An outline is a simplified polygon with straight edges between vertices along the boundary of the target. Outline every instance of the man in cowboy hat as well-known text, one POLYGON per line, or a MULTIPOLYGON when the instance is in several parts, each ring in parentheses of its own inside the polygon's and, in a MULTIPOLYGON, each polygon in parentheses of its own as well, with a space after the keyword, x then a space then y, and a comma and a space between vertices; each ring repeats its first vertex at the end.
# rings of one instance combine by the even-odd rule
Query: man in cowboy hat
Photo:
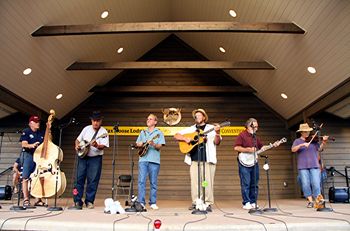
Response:
POLYGON ((296 133, 300 133, 300 137, 294 141, 292 146, 291 151, 297 153, 297 161, 298 173, 300 178, 302 190, 304 195, 308 202, 307 206, 308 208, 317 207, 324 207, 324 200, 321 194, 321 175, 320 166, 318 158, 319 152, 323 150, 325 144, 328 139, 328 136, 323 136, 321 145, 317 142, 306 142, 306 139, 309 137, 310 133, 313 129, 306 123, 304 123, 299 125, 299 129, 296 133), (316 204, 312 201, 314 197, 316 204))
POLYGON ((85 181, 87 181, 85 199, 85 204, 88 209, 94 209, 94 202, 100 178, 101 174, 102 166, 102 157, 104 152, 104 148, 109 146, 109 140, 108 133, 106 129, 101 126, 103 117, 99 111, 94 111, 90 117, 91 125, 86 126, 82 131, 77 138, 75 142, 75 150, 78 151, 80 147, 79 148, 80 141, 90 141, 98 137, 102 137, 93 142, 87 154, 84 158, 78 158, 76 181, 76 184, 73 192, 74 196, 74 206, 70 209, 82 209, 83 203, 82 199, 84 190, 85 181), (105 137, 103 134, 107 134, 105 137))
MULTIPOLYGON (((207 131, 213 128, 215 129, 207 134, 204 140, 205 145, 200 144, 192 149, 185 157, 185 161, 190 167, 191 189, 192 204, 190 208, 192 210, 196 208, 196 201, 198 198, 205 199, 207 207, 207 211, 211 211, 211 205, 214 204, 214 179, 217 160, 216 155, 216 146, 220 144, 222 138, 220 135, 220 125, 215 125, 207 124, 208 116, 204 109, 197 109, 192 112, 192 115, 196 123, 190 127, 183 130, 175 134, 174 138, 179 141, 189 143, 193 140, 183 135, 190 133, 193 133, 197 131, 207 131), (203 175, 201 175, 201 181, 205 185, 205 198, 203 198, 203 193, 201 190, 201 195, 198 195, 198 162, 205 163, 205 179, 203 179, 203 175)), ((200 165, 200 172, 203 173, 202 165, 200 165)))

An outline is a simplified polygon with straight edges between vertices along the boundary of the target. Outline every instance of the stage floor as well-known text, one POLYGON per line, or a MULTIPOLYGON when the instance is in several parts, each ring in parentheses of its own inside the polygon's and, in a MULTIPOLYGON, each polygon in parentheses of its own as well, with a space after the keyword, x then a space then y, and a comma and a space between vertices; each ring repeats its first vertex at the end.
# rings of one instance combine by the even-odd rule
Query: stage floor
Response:
MULTIPOLYGON (((66 207, 72 204, 71 199, 60 199, 58 204, 64 207, 64 210, 60 212, 49 212, 43 207, 39 207, 21 212, 9 211, 12 204, 8 201, 0 201, 2 205, 2 209, 0 209, 0 222, 1 230, 82 230, 86 231, 107 230, 128 230, 132 231, 141 230, 153 230, 153 223, 155 219, 160 219, 162 223, 160 230, 167 230, 171 231, 184 230, 221 230, 266 230, 270 231, 275 230, 305 230, 309 231, 330 230, 350 230, 350 204, 327 204, 327 206, 333 208, 335 212, 318 212, 313 209, 306 208, 306 201, 301 199, 285 200, 276 200, 272 201, 272 207, 280 209, 275 213, 265 213, 261 215, 250 215, 247 211, 242 209, 239 201, 217 201, 213 208, 213 212, 203 215, 192 215, 188 208, 190 204, 188 201, 159 201, 158 205, 160 209, 156 211, 152 211, 149 207, 147 212, 141 213, 133 213, 116 215, 104 214, 103 200, 97 200, 95 209, 85 209, 78 211, 67 210, 66 207)), ((259 205, 267 207, 265 201, 261 201, 259 205)))

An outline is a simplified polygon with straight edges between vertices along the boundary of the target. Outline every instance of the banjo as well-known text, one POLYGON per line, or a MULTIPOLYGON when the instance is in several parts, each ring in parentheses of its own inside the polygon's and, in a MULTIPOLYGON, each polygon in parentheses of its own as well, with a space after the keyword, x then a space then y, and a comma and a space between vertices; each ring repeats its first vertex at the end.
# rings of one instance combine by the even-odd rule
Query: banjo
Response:
POLYGON ((254 153, 245 153, 243 152, 239 153, 238 158, 239 161, 243 166, 248 167, 253 167, 258 161, 258 156, 265 151, 266 151, 282 143, 288 142, 287 141, 287 139, 283 137, 282 139, 276 141, 272 144, 270 143, 269 145, 265 146, 261 149, 255 152, 255 164, 254 161, 254 153))
POLYGON ((97 140, 101 138, 103 138, 107 137, 107 135, 109 134, 105 133, 91 140, 90 142, 83 140, 79 143, 79 147, 77 151, 77 153, 78 157, 83 158, 87 155, 90 149, 90 145, 94 143, 97 140))

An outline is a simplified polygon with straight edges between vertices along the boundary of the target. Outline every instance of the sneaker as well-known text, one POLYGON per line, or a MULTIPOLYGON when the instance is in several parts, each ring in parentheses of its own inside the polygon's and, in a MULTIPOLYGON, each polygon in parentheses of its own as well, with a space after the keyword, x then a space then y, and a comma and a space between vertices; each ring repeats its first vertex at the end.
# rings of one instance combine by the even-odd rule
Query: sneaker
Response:
POLYGON ((254 203, 252 203, 251 206, 252 208, 256 208, 254 207, 259 208, 259 205, 257 205, 254 203))
POLYGON ((86 205, 87 208, 90 209, 94 209, 94 204, 90 202, 89 201, 86 205))
POLYGON ((307 206, 305 207, 309 208, 313 208, 314 207, 314 203, 312 202, 308 202, 307 206))
POLYGON ((252 204, 251 206, 250 202, 247 202, 243 207, 243 209, 249 210, 252 209, 252 204))
POLYGON ((158 210, 160 208, 155 204, 151 204, 150 207, 154 210, 158 210))

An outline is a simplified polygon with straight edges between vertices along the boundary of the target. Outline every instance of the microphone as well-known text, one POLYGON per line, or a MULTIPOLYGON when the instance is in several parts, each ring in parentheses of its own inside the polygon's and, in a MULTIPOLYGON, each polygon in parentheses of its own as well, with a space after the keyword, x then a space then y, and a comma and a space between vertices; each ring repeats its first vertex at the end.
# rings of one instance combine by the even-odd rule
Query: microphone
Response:
POLYGON ((130 147, 133 149, 137 148, 136 147, 136 145, 132 143, 131 145, 130 143, 130 147))

